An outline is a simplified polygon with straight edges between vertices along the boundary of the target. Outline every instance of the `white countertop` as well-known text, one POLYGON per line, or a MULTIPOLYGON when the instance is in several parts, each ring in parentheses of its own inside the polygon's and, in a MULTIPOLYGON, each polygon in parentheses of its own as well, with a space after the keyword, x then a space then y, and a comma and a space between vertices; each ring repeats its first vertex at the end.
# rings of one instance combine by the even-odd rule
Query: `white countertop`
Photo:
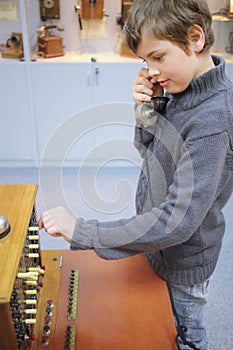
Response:
POLYGON ((90 62, 94 58, 98 62, 107 62, 111 63, 118 62, 138 62, 142 61, 141 59, 133 58, 119 55, 119 54, 113 52, 109 52, 87 53, 69 52, 65 52, 64 56, 57 57, 51 58, 44 58, 35 54, 34 57, 37 61, 42 62, 40 61, 47 62, 90 62))
MULTIPOLYGON (((113 52, 84 53, 74 52, 65 52, 64 56, 57 57, 51 58, 44 58, 36 54, 36 53, 32 55, 32 60, 38 62, 43 62, 47 63, 52 62, 64 63, 87 62, 91 62, 93 58, 98 62, 109 63, 116 63, 123 62, 135 63, 142 62, 142 60, 136 58, 124 56, 113 52)), ((215 52, 213 53, 223 57, 227 64, 233 64, 233 54, 229 54, 225 52, 215 52)), ((12 59, 0 58, 0 62, 19 62, 19 59, 12 59)))
MULTIPOLYGON (((67 52, 66 52, 64 56, 57 57, 51 58, 43 58, 37 55, 35 55, 35 57, 36 61, 41 62, 91 62, 92 58, 96 59, 97 62, 107 62, 111 63, 118 62, 140 62, 143 60, 131 57, 123 56, 113 52, 107 52, 89 53, 67 52)), ((232 64, 233 62, 233 54, 229 54, 225 52, 214 52, 214 54, 218 55, 224 58, 226 62, 232 64)))

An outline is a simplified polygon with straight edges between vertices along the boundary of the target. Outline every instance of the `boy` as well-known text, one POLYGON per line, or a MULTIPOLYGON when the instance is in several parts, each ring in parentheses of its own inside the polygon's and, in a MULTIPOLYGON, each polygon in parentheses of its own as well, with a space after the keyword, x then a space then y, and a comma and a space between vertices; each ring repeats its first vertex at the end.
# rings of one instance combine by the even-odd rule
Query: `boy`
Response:
POLYGON ((210 54, 210 49, 214 42, 214 37, 211 27, 211 15, 205 0, 134 0, 125 29, 126 39, 131 49, 146 63, 148 68, 141 68, 133 84, 132 93, 139 121, 135 129, 135 145, 144 159, 136 196, 137 215, 129 219, 110 222, 86 221, 81 218, 75 218, 62 207, 58 207, 43 213, 39 223, 40 228, 44 227, 48 233, 54 236, 62 235, 71 244, 71 249, 94 249, 98 255, 106 259, 118 259, 144 252, 155 273, 167 281, 172 293, 171 298, 174 303, 178 330, 177 345, 179 349, 208 349, 207 335, 203 322, 203 308, 207 300, 209 278, 213 273, 218 259, 225 227, 222 209, 232 194, 233 186, 233 111, 232 101, 233 86, 225 74, 225 64, 222 58, 210 54), (160 96, 164 94, 170 99, 166 107, 153 118, 153 125, 149 117, 146 124, 138 111, 144 102, 150 102, 152 96, 160 96))

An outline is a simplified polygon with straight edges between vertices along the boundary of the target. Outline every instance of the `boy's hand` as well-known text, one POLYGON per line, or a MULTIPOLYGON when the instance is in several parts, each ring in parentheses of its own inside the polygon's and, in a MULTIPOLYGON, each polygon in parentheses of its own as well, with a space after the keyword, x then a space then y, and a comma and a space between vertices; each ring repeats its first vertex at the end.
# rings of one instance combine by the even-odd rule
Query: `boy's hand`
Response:
POLYGON ((76 218, 69 213, 63 206, 58 206, 42 213, 41 218, 40 218, 38 223, 39 229, 40 229, 44 228, 48 234, 52 236, 57 237, 61 236, 67 241, 70 243, 72 238, 75 226, 76 220, 76 218))
POLYGON ((164 91, 162 87, 160 86, 155 77, 150 77, 147 69, 143 67, 143 68, 140 69, 138 74, 136 78, 133 82, 132 89, 132 96, 134 101, 139 105, 140 105, 145 102, 149 102, 151 101, 151 97, 156 96, 162 96, 164 91))

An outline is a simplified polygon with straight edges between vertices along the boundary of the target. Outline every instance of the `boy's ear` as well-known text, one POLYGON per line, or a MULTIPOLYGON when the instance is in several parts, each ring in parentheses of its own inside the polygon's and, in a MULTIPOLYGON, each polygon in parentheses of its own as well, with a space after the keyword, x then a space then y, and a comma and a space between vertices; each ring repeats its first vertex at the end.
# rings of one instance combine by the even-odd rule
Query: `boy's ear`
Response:
POLYGON ((188 36, 190 47, 191 50, 195 52, 201 52, 205 44, 205 35, 203 29, 198 25, 194 25, 190 27, 188 32, 188 36))

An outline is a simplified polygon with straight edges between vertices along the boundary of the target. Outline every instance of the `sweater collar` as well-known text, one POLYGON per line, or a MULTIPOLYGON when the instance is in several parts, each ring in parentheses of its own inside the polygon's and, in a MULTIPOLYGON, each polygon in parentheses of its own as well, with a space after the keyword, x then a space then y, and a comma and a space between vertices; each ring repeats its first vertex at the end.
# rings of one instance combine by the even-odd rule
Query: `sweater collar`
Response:
POLYGON ((189 109, 202 102, 208 98, 216 93, 220 86, 226 78, 225 71, 225 62, 223 58, 212 54, 212 57, 215 67, 204 73, 200 76, 194 79, 190 84, 186 90, 180 93, 176 94, 171 94, 170 96, 171 100, 170 101, 176 104, 179 103, 179 107, 183 109, 189 109))

